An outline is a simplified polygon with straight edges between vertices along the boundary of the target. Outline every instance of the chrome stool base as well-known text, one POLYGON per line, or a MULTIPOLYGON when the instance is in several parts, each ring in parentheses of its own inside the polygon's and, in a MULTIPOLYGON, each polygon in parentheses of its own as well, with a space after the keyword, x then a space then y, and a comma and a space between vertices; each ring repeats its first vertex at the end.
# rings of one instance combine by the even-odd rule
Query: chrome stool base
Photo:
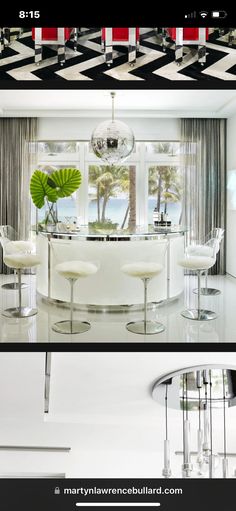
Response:
POLYGON ((214 312, 208 310, 200 309, 188 309, 180 313, 182 316, 188 319, 200 321, 206 321, 213 320, 217 318, 217 314, 214 312))
POLYGON ((25 318, 30 317, 36 315, 38 311, 36 308, 24 307, 18 308, 20 307, 16 308, 10 308, 3 311, 2 310, 2 315, 9 318, 25 318))
POLYGON ((126 324, 126 328, 127 330, 136 334, 149 335, 159 333, 165 330, 165 329, 164 325, 158 322, 154 321, 146 321, 146 323, 143 319, 142 321, 130 322, 126 324))
MULTIPOLYGON (((17 290, 19 290, 19 286, 18 282, 14 283, 6 283, 1 286, 2 289, 17 290)), ((21 289, 27 288, 28 286, 29 285, 25 283, 21 283, 21 289)))
MULTIPOLYGON (((221 294, 221 291, 217 289, 212 288, 208 288, 204 287, 205 288, 200 288, 200 294, 206 296, 213 296, 221 294)), ((193 293, 198 294, 198 290, 197 288, 193 290, 193 293)))
POLYGON ((72 320, 74 321, 67 320, 63 320, 65 321, 56 322, 56 323, 52 325, 52 330, 58 333, 65 334, 78 334, 83 333, 87 331, 91 328, 91 324, 88 322, 84 321, 80 321, 72 320))

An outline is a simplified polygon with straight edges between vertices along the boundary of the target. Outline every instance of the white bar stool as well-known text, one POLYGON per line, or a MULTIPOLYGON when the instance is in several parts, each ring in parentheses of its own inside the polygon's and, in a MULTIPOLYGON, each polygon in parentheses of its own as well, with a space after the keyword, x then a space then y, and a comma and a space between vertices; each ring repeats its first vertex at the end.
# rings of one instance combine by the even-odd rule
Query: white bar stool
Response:
MULTIPOLYGON (((11 241, 7 240, 7 241, 4 245, 4 240, 2 239, 3 254, 5 255, 9 255, 17 253, 20 253, 27 254, 35 252, 35 245, 30 241, 25 241, 21 240, 11 241)), ((19 288, 19 283, 17 282, 9 282, 11 283, 6 283, 1 286, 4 289, 14 290, 18 290, 19 288)), ((27 288, 29 284, 22 282, 21 283, 21 289, 27 288)))
POLYGON ((164 268, 163 265, 153 262, 137 262, 133 263, 126 264, 121 267, 121 271, 126 274, 132 277, 136 277, 140 278, 143 282, 144 286, 144 319, 140 321, 130 322, 126 324, 126 329, 134 333, 139 334, 149 335, 159 333, 165 330, 164 325, 156 321, 147 320, 147 288, 149 281, 163 271, 164 268))
POLYGON ((216 319, 217 317, 216 313, 205 309, 201 309, 201 275, 215 264, 215 258, 211 257, 203 256, 189 256, 179 261, 178 264, 184 268, 189 270, 196 271, 198 278, 198 305, 197 309, 188 309, 182 312, 181 315, 186 318, 189 319, 201 321, 204 321, 216 319))
POLYGON ((29 241, 19 240, 15 240, 17 241, 10 241, 6 244, 5 249, 6 256, 8 254, 16 253, 31 254, 33 254, 35 251, 35 246, 33 242, 29 241))
MULTIPOLYGON (((210 238, 205 244, 190 245, 187 248, 186 252, 188 255, 205 256, 215 257, 213 255, 217 255, 220 250, 220 245, 223 240, 224 236, 224 230, 220 228, 214 228, 212 232, 215 236, 210 238)), ((220 290, 216 288, 208 288, 208 271, 206 271, 205 278, 205 287, 201 287, 201 295, 209 296, 213 296, 221 294, 220 290)), ((194 289, 193 291, 196 295, 198 293, 198 289, 194 289)))
MULTIPOLYGON (((0 242, 2 246, 3 254, 3 259, 5 255, 17 253, 35 253, 35 245, 31 241, 15 240, 13 241, 4 234, 10 233, 8 234, 14 233, 17 235, 13 228, 9 226, 0 226, 0 242)), ((18 290, 18 282, 9 282, 2 285, 1 288, 11 290, 18 290)), ((21 282, 21 289, 28 287, 28 284, 21 282)))
POLYGON ((98 269, 96 265, 92 263, 88 262, 80 261, 70 261, 61 263, 56 266, 55 269, 60 275, 69 281, 70 285, 70 320, 65 320, 57 322, 52 326, 52 330, 58 333, 65 334, 77 334, 85 332, 91 328, 91 324, 86 321, 77 321, 73 319, 74 305, 74 284, 79 278, 88 277, 88 276, 96 273, 98 269))
POLYGON ((10 308, 3 311, 2 314, 3 315, 10 318, 17 318, 30 317, 38 313, 36 308, 24 307, 22 305, 22 295, 21 278, 23 269, 35 267, 40 264, 40 260, 38 256, 34 254, 14 253, 16 254, 9 254, 4 256, 4 262, 8 267, 13 269, 17 271, 18 277, 18 286, 19 306, 15 308, 10 308))

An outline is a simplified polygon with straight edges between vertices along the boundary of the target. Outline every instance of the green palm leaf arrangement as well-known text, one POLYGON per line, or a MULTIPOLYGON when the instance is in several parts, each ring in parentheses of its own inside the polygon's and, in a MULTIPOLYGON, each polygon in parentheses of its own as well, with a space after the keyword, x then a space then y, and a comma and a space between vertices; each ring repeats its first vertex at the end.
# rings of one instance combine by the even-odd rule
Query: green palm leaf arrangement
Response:
POLYGON ((45 203, 45 198, 50 202, 56 202, 58 197, 57 192, 55 187, 51 187, 48 183, 48 175, 43 172, 39 170, 35 170, 35 171, 31 178, 30 185, 30 191, 33 203, 39 210, 43 207, 45 203))
POLYGON ((81 173, 78 169, 72 168, 63 168, 53 172, 49 175, 40 170, 35 170, 31 178, 30 185, 30 191, 32 200, 35 206, 40 209, 46 204, 51 209, 50 203, 56 203, 59 198, 69 197, 73 193, 79 188, 82 180, 81 173))
POLYGON ((65 168, 53 172, 50 176, 50 182, 55 182, 58 198, 62 198, 70 196, 72 193, 78 189, 80 185, 82 180, 80 171, 78 169, 70 168, 65 168))
POLYGON ((78 169, 70 168, 65 168, 55 171, 49 175, 40 170, 35 170, 31 178, 30 185, 30 191, 33 203, 39 210, 43 207, 46 201, 52 202, 56 202, 59 198, 68 197, 78 189, 80 185, 82 180, 81 173, 78 169))

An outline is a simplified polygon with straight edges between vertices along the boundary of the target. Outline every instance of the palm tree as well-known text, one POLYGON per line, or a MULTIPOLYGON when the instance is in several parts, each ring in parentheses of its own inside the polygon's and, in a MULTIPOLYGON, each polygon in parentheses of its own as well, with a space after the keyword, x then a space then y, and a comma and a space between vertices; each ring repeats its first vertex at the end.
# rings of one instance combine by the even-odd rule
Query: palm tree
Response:
POLYGON ((102 166, 91 165, 89 169, 89 181, 91 185, 95 187, 96 192, 97 212, 97 222, 106 222, 106 209, 110 198, 114 197, 118 194, 119 190, 127 191, 127 178, 128 168, 123 166, 110 166, 100 165, 102 166))
POLYGON ((101 177, 103 172, 102 167, 95 165, 90 165, 89 170, 89 181, 92 186, 95 187, 96 193, 96 198, 95 198, 97 205, 97 221, 100 222, 100 203, 101 199, 100 186, 99 178, 101 177))
POLYGON ((121 224, 121 229, 123 229, 128 219, 128 227, 133 228, 136 224, 136 168, 134 165, 130 165, 127 167, 122 167, 120 175, 120 187, 121 191, 126 192, 128 196, 128 202, 127 206, 122 223, 121 224))
POLYGON ((118 168, 116 167, 112 167, 108 166, 104 168, 106 169, 98 179, 97 182, 98 185, 100 190, 100 196, 101 196, 103 200, 102 205, 101 222, 105 222, 106 218, 106 208, 110 198, 116 196, 118 185, 119 187, 119 183, 118 168))
POLYGON ((161 212, 160 211, 162 199, 163 187, 163 180, 165 176, 167 166, 151 166, 149 170, 149 194, 152 195, 156 195, 156 205, 157 211, 161 212))
POLYGON ((128 226, 133 228, 136 224, 136 170, 135 166, 103 166, 91 165, 89 169, 89 182, 95 189, 95 198, 97 205, 97 221, 104 223, 106 220, 106 208, 111 197, 116 197, 120 191, 128 195, 128 203, 121 226, 123 230, 128 218, 128 226))
POLYGON ((129 228, 134 228, 136 225, 136 168, 134 165, 130 165, 129 170, 129 220, 128 224, 129 228))
POLYGON ((40 142, 40 145, 43 150, 44 153, 50 153, 54 155, 55 153, 68 152, 76 152, 76 142, 74 141, 61 142, 53 141, 48 141, 44 142, 40 142))
POLYGON ((149 195, 156 195, 157 200, 156 205, 157 209, 160 213, 161 204, 164 204, 164 212, 167 213, 168 203, 179 202, 182 196, 182 188, 181 177, 177 170, 177 167, 165 166, 156 166, 150 167, 149 172, 149 195))
POLYGON ((167 207, 168 203, 173 203, 180 202, 182 195, 181 177, 178 173, 176 169, 176 167, 167 167, 166 172, 163 179, 164 184, 163 185, 163 195, 164 209, 164 213, 167 213, 167 207))
POLYGON ((153 142, 151 145, 154 153, 159 154, 168 154, 168 156, 175 156, 176 152, 176 146, 174 142, 170 142, 167 141, 163 142, 153 142))

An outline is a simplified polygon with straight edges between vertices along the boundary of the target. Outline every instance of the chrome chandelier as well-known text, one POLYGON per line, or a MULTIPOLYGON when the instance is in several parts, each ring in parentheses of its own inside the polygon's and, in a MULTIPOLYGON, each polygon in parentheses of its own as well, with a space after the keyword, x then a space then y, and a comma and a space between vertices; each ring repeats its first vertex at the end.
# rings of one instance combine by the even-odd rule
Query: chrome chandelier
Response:
MULTIPOLYGON (((152 391, 153 399, 164 406, 165 412, 164 462, 162 474, 166 479, 172 476, 171 463, 168 414, 171 407, 180 410, 182 415, 181 427, 182 443, 182 450, 175 451, 175 455, 182 457, 182 478, 199 477, 220 477, 227 478, 229 470, 228 466, 227 441, 227 409, 236 405, 236 369, 230 369, 223 365, 196 366, 179 370, 166 375, 155 382, 152 391), (215 431, 216 422, 221 431, 220 438, 221 448, 217 450, 215 431), (191 443, 191 437, 197 448, 193 449, 191 443)), ((219 434, 217 435, 217 443, 219 448, 219 434)))
POLYGON ((104 162, 109 165, 117 164, 122 162, 130 155, 134 148, 135 139, 132 131, 129 126, 121 121, 115 120, 114 113, 114 104, 115 92, 111 92, 112 104, 112 119, 101 123, 94 129, 91 139, 91 144, 94 154, 104 162))

